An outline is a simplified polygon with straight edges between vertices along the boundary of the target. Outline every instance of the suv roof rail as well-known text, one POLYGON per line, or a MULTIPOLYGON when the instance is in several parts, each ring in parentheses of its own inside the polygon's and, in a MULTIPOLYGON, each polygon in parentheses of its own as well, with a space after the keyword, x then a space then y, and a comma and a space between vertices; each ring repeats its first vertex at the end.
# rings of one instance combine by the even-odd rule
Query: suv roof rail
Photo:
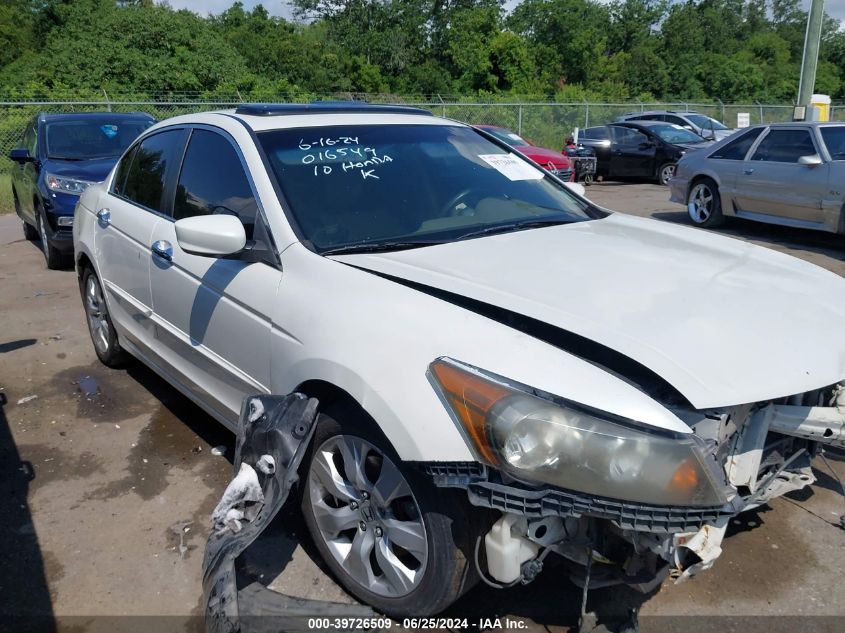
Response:
POLYGON ((242 104, 236 108, 235 113, 243 115, 264 116, 293 115, 327 113, 373 113, 396 114, 411 114, 433 116, 430 111, 410 106, 382 104, 371 104, 359 101, 316 101, 309 103, 281 103, 269 104, 265 103, 251 104, 242 104))

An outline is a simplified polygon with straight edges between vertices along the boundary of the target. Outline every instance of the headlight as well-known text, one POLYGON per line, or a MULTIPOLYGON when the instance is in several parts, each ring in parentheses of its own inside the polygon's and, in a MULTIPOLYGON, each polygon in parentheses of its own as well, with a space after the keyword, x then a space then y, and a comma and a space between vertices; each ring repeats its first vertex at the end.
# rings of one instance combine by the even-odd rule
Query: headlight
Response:
POLYGON ((544 394, 450 359, 439 359, 429 366, 432 381, 477 458, 518 478, 540 481, 567 489, 618 499, 661 505, 716 506, 728 502, 725 485, 716 483, 718 476, 707 467, 701 449, 704 442, 692 433, 686 434, 663 430, 619 418, 544 394))
POLYGON ((57 176, 49 173, 45 177, 45 182, 48 188, 54 191, 76 195, 82 194, 88 186, 93 183, 87 181, 76 179, 57 176))

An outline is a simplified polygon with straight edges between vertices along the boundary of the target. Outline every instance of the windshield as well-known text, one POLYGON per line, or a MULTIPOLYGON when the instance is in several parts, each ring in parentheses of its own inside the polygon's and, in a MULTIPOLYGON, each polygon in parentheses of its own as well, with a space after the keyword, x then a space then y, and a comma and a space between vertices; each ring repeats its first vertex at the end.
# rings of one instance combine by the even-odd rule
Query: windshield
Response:
POLYGON ((656 134, 664 141, 670 143, 699 143, 706 140, 698 135, 677 125, 667 124, 649 126, 649 130, 656 134))
POLYGON ((704 130, 710 130, 712 125, 712 130, 725 130, 729 129, 725 125, 714 119, 705 115, 697 114, 686 114, 685 117, 698 127, 704 130))
POLYGON ((837 161, 845 161, 845 126, 824 126, 820 128, 821 134, 832 160, 837 161))
POLYGON ((47 122, 45 133, 47 154, 49 158, 58 159, 80 160, 119 157, 137 136, 152 124, 151 120, 144 119, 130 120, 105 117, 47 122))
POLYGON ((303 236, 320 252, 333 251, 348 247, 389 250, 447 242, 482 234, 527 228, 532 224, 565 223, 588 220, 603 214, 572 194, 537 167, 487 139, 471 128, 446 125, 354 125, 276 130, 257 134, 303 236))
POLYGON ((514 147, 529 146, 530 144, 518 135, 504 128, 482 128, 487 132, 509 145, 514 147))

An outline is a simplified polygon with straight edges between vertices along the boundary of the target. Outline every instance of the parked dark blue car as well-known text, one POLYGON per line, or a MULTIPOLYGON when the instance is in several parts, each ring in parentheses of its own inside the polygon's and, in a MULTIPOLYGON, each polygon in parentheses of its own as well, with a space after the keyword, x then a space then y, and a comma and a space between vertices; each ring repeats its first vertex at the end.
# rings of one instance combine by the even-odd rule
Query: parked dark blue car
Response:
POLYGON ((48 268, 60 268, 71 260, 73 215, 79 196, 89 184, 104 180, 121 154, 140 133, 156 121, 147 113, 99 113, 39 114, 30 122, 24 132, 22 147, 12 150, 9 158, 17 164, 12 171, 12 188, 16 213, 21 218, 25 237, 30 240, 40 239, 48 268))

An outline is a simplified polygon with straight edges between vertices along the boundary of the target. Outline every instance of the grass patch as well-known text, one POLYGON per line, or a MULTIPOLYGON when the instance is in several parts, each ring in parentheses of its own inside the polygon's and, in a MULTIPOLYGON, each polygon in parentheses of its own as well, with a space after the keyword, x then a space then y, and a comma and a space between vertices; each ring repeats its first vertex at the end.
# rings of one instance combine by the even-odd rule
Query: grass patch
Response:
POLYGON ((14 212, 12 189, 10 173, 0 173, 0 215, 14 212))

